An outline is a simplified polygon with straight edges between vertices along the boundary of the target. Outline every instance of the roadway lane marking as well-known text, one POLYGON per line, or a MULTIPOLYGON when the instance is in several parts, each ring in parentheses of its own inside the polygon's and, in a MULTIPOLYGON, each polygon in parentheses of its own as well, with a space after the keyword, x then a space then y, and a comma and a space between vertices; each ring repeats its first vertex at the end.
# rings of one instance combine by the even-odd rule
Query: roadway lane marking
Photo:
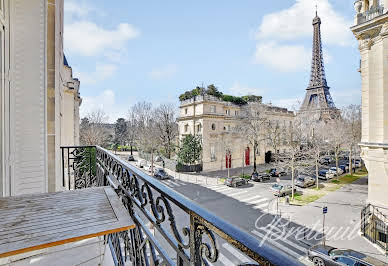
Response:
POLYGON ((253 208, 256 209, 260 209, 268 207, 268 203, 264 203, 264 204, 254 206, 253 208))
POLYGON ((228 187, 225 187, 217 189, 212 189, 217 192, 224 191, 233 190, 233 188, 228 187))
POLYGON ((221 193, 223 194, 230 197, 242 194, 244 194, 248 191, 237 191, 236 193, 236 191, 232 193, 221 193))
MULTIPOLYGON (((270 242, 270 244, 282 250, 292 256, 298 259, 305 257, 295 252, 281 244, 272 240, 267 238, 268 239, 264 240, 270 242)), ((255 230, 253 230, 252 233, 258 236, 262 239, 264 239, 265 236, 259 232, 255 230)), ((294 246, 294 245, 295 244, 291 245, 294 246)))
POLYGON ((261 202, 269 200, 267 198, 263 198, 261 199, 249 202, 251 204, 256 204, 261 202))
POLYGON ((240 201, 246 202, 252 200, 254 200, 262 197, 258 195, 253 197, 247 198, 244 199, 243 197, 240 201))
MULTIPOLYGON (((307 253, 307 249, 300 246, 299 245, 298 243, 290 241, 290 240, 287 239, 289 238, 282 237, 281 240, 282 241, 295 248, 301 251, 301 252, 306 254, 307 253)), ((270 235, 272 236, 279 237, 278 231, 272 231, 270 235)), ((290 236, 286 234, 285 236, 290 236)), ((275 227, 275 228, 277 227, 273 226, 271 227, 275 227)), ((279 229, 275 229, 273 230, 277 230, 279 229)))
POLYGON ((238 259, 243 262, 251 262, 252 260, 245 256, 235 248, 229 244, 228 243, 224 243, 222 246, 234 256, 238 259))
POLYGON ((225 265, 229 266, 231 265, 235 265, 234 263, 227 258, 222 254, 220 252, 219 257, 219 261, 225 265))

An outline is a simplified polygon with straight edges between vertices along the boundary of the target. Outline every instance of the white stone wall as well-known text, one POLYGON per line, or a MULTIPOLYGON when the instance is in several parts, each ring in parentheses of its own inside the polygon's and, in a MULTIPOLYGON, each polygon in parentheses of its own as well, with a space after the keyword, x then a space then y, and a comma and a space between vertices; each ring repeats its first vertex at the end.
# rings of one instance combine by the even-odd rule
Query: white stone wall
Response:
POLYGON ((361 58, 362 100, 362 126, 361 155, 369 172, 368 177, 368 202, 374 205, 384 207, 380 209, 384 211, 388 206, 388 100, 388 15, 383 15, 365 23, 352 27, 352 30, 359 42, 359 46, 361 58))
MULTIPOLYGON (((227 149, 231 150, 232 156, 232 168, 243 166, 245 150, 248 146, 250 149, 250 165, 253 165, 253 146, 240 134, 233 133, 233 129, 240 121, 239 115, 241 111, 240 106, 210 98, 203 99, 202 97, 194 101, 188 101, 183 103, 180 107, 180 116, 178 124, 179 128, 179 140, 188 134, 194 134, 194 128, 196 134, 201 135, 203 144, 202 161, 204 171, 208 171, 225 169, 226 165, 225 158, 225 154, 227 149), (202 131, 198 133, 197 128, 197 124, 201 124, 202 131), (213 153, 216 158, 211 158, 213 153), (196 110, 194 117, 194 105, 196 110), (213 131, 213 124, 215 128, 213 131)), ((287 126, 293 119, 295 115, 273 112, 269 112, 270 119, 276 121, 277 119, 282 126, 284 122, 287 126)), ((265 152, 270 151, 272 148, 262 142, 259 146, 259 152, 256 157, 257 163, 261 164, 265 162, 265 152)), ((279 150, 281 152, 287 148, 280 145, 279 150)))

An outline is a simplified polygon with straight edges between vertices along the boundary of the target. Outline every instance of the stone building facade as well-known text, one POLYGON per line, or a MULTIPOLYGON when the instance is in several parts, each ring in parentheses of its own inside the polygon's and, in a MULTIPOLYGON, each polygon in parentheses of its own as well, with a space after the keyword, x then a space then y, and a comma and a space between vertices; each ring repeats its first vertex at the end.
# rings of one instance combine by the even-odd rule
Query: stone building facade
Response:
MULTIPOLYGON (((187 100, 181 101, 178 121, 179 133, 179 140, 189 134, 201 136, 203 149, 202 158, 203 171, 208 171, 221 170, 226 168, 226 151, 230 150, 232 159, 231 168, 241 167, 249 165, 253 165, 253 145, 251 145, 243 133, 237 132, 233 129, 241 122, 242 107, 233 103, 220 100, 219 98, 205 94, 187 100)), ((285 108, 281 108, 270 105, 264 105, 268 119, 282 126, 287 126, 294 120, 294 113, 289 111, 285 108)), ((265 163, 265 155, 269 152, 282 152, 286 147, 280 145, 278 151, 273 151, 268 143, 264 141, 259 143, 256 155, 257 164, 265 163)))
POLYGON ((1 81, 0 90, 0 197, 32 193, 39 193, 57 191, 62 188, 61 157, 60 145, 77 144, 78 130, 77 125, 80 100, 78 92, 79 82, 72 78, 71 73, 65 66, 63 48, 63 36, 64 0, 0 0, 0 61, 1 81), (72 107, 67 95, 71 95, 74 102, 72 107))
POLYGON ((368 170, 368 195, 366 206, 361 213, 361 231, 365 237, 381 247, 388 253, 388 138, 388 25, 388 0, 360 0, 355 2, 354 6, 356 11, 355 24, 351 29, 359 43, 359 49, 361 57, 359 73, 361 73, 362 91, 362 122, 361 155, 368 170))

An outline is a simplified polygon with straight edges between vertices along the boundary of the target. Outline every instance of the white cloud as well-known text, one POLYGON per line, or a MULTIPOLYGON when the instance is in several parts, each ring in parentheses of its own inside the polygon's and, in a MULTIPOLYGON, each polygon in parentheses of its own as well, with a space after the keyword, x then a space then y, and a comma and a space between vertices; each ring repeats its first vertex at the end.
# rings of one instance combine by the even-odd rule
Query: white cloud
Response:
POLYGON ((75 76, 79 77, 80 80, 83 85, 86 85, 95 84, 102 81, 107 79, 114 75, 117 69, 117 66, 112 64, 97 64, 94 72, 87 72, 89 73, 83 72, 75 73, 75 76))
POLYGON ((88 114, 98 109, 101 109, 107 114, 109 122, 113 122, 117 120, 117 118, 122 117, 126 117, 127 112, 128 108, 122 105, 117 104, 116 101, 115 94, 113 90, 106 90, 101 93, 95 96, 80 96, 83 98, 82 103, 80 109, 80 117, 84 117, 88 114))
POLYGON ((304 46, 300 45, 294 45, 278 44, 272 41, 264 42, 257 44, 255 53, 254 58, 255 63, 267 65, 274 69, 282 71, 289 71, 304 70, 308 69, 311 59, 311 52, 307 50, 304 46))
POLYGON ((266 90, 261 88, 254 88, 246 86, 244 86, 239 83, 235 83, 228 91, 231 95, 237 96, 254 95, 262 96, 266 90))
POLYGON ((135 38, 139 35, 139 31, 131 25, 126 23, 121 23, 114 29, 105 29, 90 21, 86 20, 79 21, 73 21, 69 24, 65 24, 64 28, 65 34, 64 38, 65 40, 65 49, 71 53, 86 56, 94 56, 102 54, 116 52, 124 49, 128 40, 135 38))
POLYGON ((154 79, 166 79, 170 78, 176 74, 178 70, 177 66, 175 65, 167 65, 165 66, 153 69, 150 73, 150 77, 154 79))
POLYGON ((361 89, 345 90, 343 90, 339 91, 335 89, 331 89, 330 92, 335 103, 337 108, 339 108, 352 104, 361 104, 361 89))
POLYGON ((259 39, 268 39, 282 41, 296 40, 302 37, 308 37, 312 38, 313 27, 312 26, 312 20, 315 15, 314 13, 316 3, 318 6, 318 14, 322 21, 321 29, 322 33, 322 37, 325 44, 342 45, 340 46, 351 45, 353 38, 351 32, 348 28, 352 25, 352 21, 347 19, 337 12, 335 10, 328 0, 321 0, 317 1, 311 0, 296 0, 295 4, 287 9, 265 15, 259 27, 256 37, 259 39))
POLYGON ((92 8, 88 5, 81 1, 76 2, 74 1, 66 0, 64 3, 64 11, 65 15, 70 16, 71 19, 74 16, 82 17, 85 16, 92 11, 92 8))

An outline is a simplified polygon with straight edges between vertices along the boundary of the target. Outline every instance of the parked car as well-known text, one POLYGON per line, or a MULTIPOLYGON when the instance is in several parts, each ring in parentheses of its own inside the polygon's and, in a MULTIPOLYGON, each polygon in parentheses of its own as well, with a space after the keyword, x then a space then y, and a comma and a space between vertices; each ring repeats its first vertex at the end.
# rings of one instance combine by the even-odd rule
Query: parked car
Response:
MULTIPOLYGON (((275 183, 270 189, 275 196, 283 197, 282 196, 293 194, 292 193, 292 186, 289 184, 285 184, 275 183)), ((296 191, 296 189, 293 190, 296 191)))
POLYGON ((265 172, 258 173, 256 172, 251 175, 251 180, 254 181, 259 182, 263 182, 265 180, 270 180, 270 174, 269 174, 265 172))
POLYGON ((162 180, 167 179, 171 178, 170 177, 166 172, 164 169, 160 168, 156 168, 154 172, 154 177, 155 177, 162 180))
POLYGON ((361 160, 359 159, 357 159, 354 161, 355 167, 360 168, 361 166, 361 160))
POLYGON ((326 180, 334 178, 334 174, 325 169, 320 169, 322 170, 319 170, 318 174, 318 178, 321 179, 326 180))
POLYGON ((160 156, 156 156, 154 160, 156 162, 162 162, 163 160, 164 159, 160 156))
POLYGON ((147 163, 145 160, 141 159, 141 160, 136 161, 135 165, 139 167, 139 168, 143 168, 147 163))
POLYGON ((344 173, 347 172, 348 172, 349 168, 347 165, 339 165, 339 169, 340 167, 342 169, 344 173))
POLYGON ((313 178, 309 176, 303 175, 299 175, 296 180, 295 185, 300 187, 305 188, 312 186, 316 183, 316 180, 313 178))
POLYGON ((378 266, 386 265, 387 264, 377 259, 356 251, 348 249, 339 249, 329 246, 325 245, 315 245, 310 248, 307 253, 308 257, 313 263, 315 265, 334 265, 332 266, 352 265, 378 266))
POLYGON ((340 168, 338 168, 338 174, 337 172, 337 168, 335 167, 331 167, 329 170, 329 172, 333 173, 336 177, 338 175, 336 174, 341 175, 343 174, 343 170, 340 168))
POLYGON ((133 155, 129 155, 127 159, 129 161, 135 161, 134 156, 133 155))
POLYGON ((246 185, 248 182, 248 180, 243 178, 237 177, 230 177, 225 180, 225 185, 232 187, 236 187, 246 185))
POLYGON ((152 166, 151 168, 151 164, 147 163, 144 167, 144 170, 148 172, 151 172, 152 166))
POLYGON ((271 170, 270 168, 269 174, 273 177, 278 177, 287 175, 288 174, 284 171, 278 170, 274 168, 272 168, 271 170))
POLYGON ((327 157, 324 157, 320 159, 320 163, 325 165, 329 165, 332 161, 331 157, 325 156, 327 157))

